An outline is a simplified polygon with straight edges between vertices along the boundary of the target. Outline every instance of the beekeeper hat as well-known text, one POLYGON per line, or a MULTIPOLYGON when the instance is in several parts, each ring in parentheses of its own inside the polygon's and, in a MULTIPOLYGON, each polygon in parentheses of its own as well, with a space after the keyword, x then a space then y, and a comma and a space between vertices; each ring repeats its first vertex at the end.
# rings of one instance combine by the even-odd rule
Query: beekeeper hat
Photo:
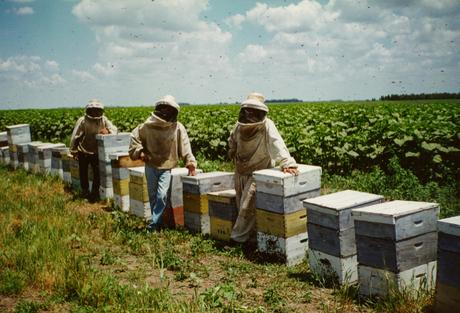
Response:
POLYGON ((155 103, 155 107, 159 105, 168 105, 174 108, 178 111, 180 110, 180 106, 176 102, 174 97, 170 95, 166 95, 160 99, 155 103))
POLYGON ((247 96, 247 99, 254 99, 258 100, 263 103, 265 102, 265 98, 261 93, 253 92, 251 93, 247 96))
POLYGON ((269 111, 268 107, 262 102, 259 100, 254 98, 250 98, 243 101, 241 105, 241 108, 250 108, 259 110, 267 112, 269 111))
POLYGON ((86 106, 86 109, 93 108, 97 108, 103 110, 104 108, 104 107, 101 101, 97 99, 91 99, 86 106))

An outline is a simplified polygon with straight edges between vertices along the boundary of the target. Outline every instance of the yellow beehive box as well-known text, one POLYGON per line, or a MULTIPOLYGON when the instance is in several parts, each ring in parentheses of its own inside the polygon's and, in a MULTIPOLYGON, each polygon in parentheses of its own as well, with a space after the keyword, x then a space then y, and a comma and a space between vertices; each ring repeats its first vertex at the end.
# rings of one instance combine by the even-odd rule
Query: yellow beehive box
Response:
POLYGON ((115 180, 114 178, 113 183, 113 188, 114 194, 117 194, 121 196, 129 195, 129 179, 119 180, 115 180))
POLYGON ((183 194, 183 203, 184 211, 185 211, 202 214, 208 214, 208 198, 206 194, 193 194, 185 192, 183 194))
POLYGON ((259 209, 256 209, 256 221, 257 231, 273 235, 279 237, 287 238, 307 231, 307 219, 306 208, 292 213, 286 214, 280 214, 259 209))
POLYGON ((219 240, 225 241, 229 241, 233 226, 233 224, 231 221, 225 220, 215 217, 210 217, 210 229, 211 237, 212 237, 219 240))
POLYGON ((130 198, 136 200, 144 202, 149 202, 147 185, 145 184, 138 184, 131 181, 129 183, 129 192, 130 198))

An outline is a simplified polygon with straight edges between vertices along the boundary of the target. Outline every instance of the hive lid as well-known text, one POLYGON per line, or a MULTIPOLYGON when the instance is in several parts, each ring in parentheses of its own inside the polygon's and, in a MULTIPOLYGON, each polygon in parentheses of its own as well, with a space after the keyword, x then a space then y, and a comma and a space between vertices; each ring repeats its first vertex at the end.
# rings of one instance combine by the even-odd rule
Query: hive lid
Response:
MULTIPOLYGON (((280 181, 285 179, 286 178, 295 177, 295 176, 289 173, 285 173, 279 168, 269 168, 271 169, 266 169, 260 170, 253 172, 254 179, 256 180, 261 179, 268 178, 268 177, 276 179, 280 181)), ((319 166, 307 165, 302 164, 298 164, 298 167, 299 175, 311 171, 316 171, 320 170, 321 172, 321 167, 319 166)), ((274 183, 276 182, 275 180, 274 183)))
POLYGON ((391 201, 351 210, 354 220, 390 224, 394 224, 397 219, 409 215, 426 210, 430 210, 432 209, 436 210, 437 214, 439 213, 439 205, 436 203, 397 200, 395 201, 391 201))
POLYGON ((205 180, 221 177, 229 176, 233 176, 235 174, 232 172, 214 171, 216 172, 199 173, 195 176, 184 176, 182 177, 182 181, 187 183, 190 184, 199 185, 201 181, 207 181, 205 180))
POLYGON ((458 237, 460 237, 460 215, 448 218, 443 219, 438 221, 438 228, 439 232, 440 232, 458 237))
POLYGON ((209 192, 208 195, 219 197, 236 197, 236 193, 235 189, 229 189, 227 190, 220 191, 214 192, 209 192))
POLYGON ((303 206, 306 208, 318 211, 322 211, 322 209, 338 211, 352 208, 364 205, 367 203, 373 202, 381 200, 383 201, 384 197, 380 195, 352 190, 346 190, 321 196, 304 200, 303 201, 303 206))
POLYGON ((143 167, 139 167, 129 168, 129 174, 135 176, 144 176, 145 171, 145 167, 141 166, 143 167))

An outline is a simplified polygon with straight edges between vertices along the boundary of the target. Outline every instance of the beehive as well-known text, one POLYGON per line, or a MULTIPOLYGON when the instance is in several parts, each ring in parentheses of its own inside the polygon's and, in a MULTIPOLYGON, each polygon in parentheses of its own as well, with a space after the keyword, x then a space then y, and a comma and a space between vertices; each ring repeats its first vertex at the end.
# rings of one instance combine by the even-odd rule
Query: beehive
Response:
POLYGON ((301 261, 306 255, 308 248, 307 217, 305 208, 303 207, 302 200, 318 196, 320 194, 321 178, 321 167, 301 164, 298 164, 298 175, 283 172, 278 168, 266 169, 254 172, 253 175, 256 185, 256 221, 258 250, 265 253, 272 254, 286 261, 287 265, 292 265, 301 261), (269 250, 277 246, 282 246, 287 242, 292 242, 291 245, 297 247, 294 249, 287 249, 283 250, 277 249, 269 250), (268 239, 272 244, 266 244, 268 239))
POLYGON ((51 143, 49 144, 44 144, 37 147, 38 153, 38 168, 40 173, 46 174, 50 173, 51 169, 52 155, 52 149, 57 148, 65 148, 65 144, 61 143, 51 143))
POLYGON ((129 213, 140 217, 146 220, 151 217, 151 211, 149 202, 147 184, 145 176, 145 167, 136 167, 132 168, 129 168, 129 201, 130 205, 129 209, 129 213))
POLYGON ((396 286, 409 286, 408 277, 414 276, 418 279, 424 279, 431 283, 431 274, 427 271, 433 268, 432 262, 436 261, 436 248, 437 238, 436 223, 439 212, 439 206, 434 203, 407 201, 391 201, 352 210, 352 215, 354 219, 360 289, 360 294, 386 296, 389 290, 385 288, 386 284, 376 284, 375 281, 383 280, 382 275, 394 278, 397 282, 396 286), (384 287, 374 287, 376 285, 384 287))
POLYGON ((51 174, 59 177, 64 180, 63 157, 69 154, 69 148, 67 147, 56 147, 51 149, 51 174))
POLYGON ((113 198, 114 193, 113 189, 112 170, 112 166, 110 156, 111 154, 122 153, 128 154, 130 139, 130 133, 119 133, 117 134, 108 134, 104 135, 100 134, 96 135, 96 139, 98 152, 100 181, 100 195, 101 199, 113 198))
POLYGON ((182 176, 183 192, 183 202, 185 226, 191 230, 206 234, 210 234, 210 221, 208 207, 208 202, 207 193, 234 188, 233 173, 225 172, 212 172, 208 173, 200 173, 195 176, 182 176))
POLYGON ((357 278, 357 262, 354 225, 351 213, 353 209, 376 204, 383 202, 383 196, 350 190, 343 191, 326 195, 304 200, 303 204, 307 211, 307 218, 308 222, 307 226, 309 237, 309 258, 310 268, 317 273, 325 277, 331 275, 338 280, 339 284, 356 282, 357 278))
POLYGON ((207 193, 208 203, 208 210, 210 217, 210 232, 211 236, 217 239, 225 241, 230 240, 230 235, 238 214, 238 210, 236 204, 236 194, 234 189, 227 190, 216 192, 207 193))
POLYGON ((436 286, 435 307, 435 311, 441 313, 460 312, 460 216, 455 216, 438 221, 438 266, 436 286))

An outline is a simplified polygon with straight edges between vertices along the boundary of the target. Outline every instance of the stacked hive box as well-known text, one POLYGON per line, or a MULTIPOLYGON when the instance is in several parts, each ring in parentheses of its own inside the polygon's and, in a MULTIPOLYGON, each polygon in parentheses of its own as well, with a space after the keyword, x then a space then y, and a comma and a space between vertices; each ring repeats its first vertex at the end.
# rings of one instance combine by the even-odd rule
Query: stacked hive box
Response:
POLYGON ((302 200, 314 197, 319 196, 320 192, 321 178, 321 167, 305 165, 298 165, 299 175, 295 176, 291 174, 284 173, 279 169, 269 169, 256 171, 252 174, 256 183, 256 213, 257 245, 260 252, 272 254, 281 258, 289 265, 300 263, 305 256, 308 248, 308 239, 306 215, 306 209, 303 207, 302 200))
POLYGON ((310 269, 320 275, 327 278, 332 278, 341 284, 346 283, 352 283, 356 282, 358 278, 354 223, 351 215, 352 209, 377 204, 383 202, 383 196, 350 190, 339 192, 305 200, 302 202, 307 211, 307 224, 309 243, 309 252, 308 250, 310 269))
MULTIPOLYGON (((175 168, 171 170, 171 179, 170 192, 168 196, 168 203, 163 215, 162 219, 163 225, 173 228, 180 227, 184 227, 184 219, 183 196, 183 190, 182 177, 187 176, 188 174, 188 168, 175 168)), ((202 173, 202 169, 196 169, 196 174, 202 173)))
POLYGON ((0 132, 0 163, 7 164, 9 164, 9 153, 8 140, 7 133, 6 131, 4 132, 0 132))
POLYGON ((65 148, 65 144, 61 143, 53 143, 55 144, 49 143, 51 144, 45 144, 38 146, 38 160, 39 172, 45 174, 47 174, 51 172, 52 155, 52 149, 57 148, 65 148))
POLYGON ((63 176, 63 180, 66 184, 71 185, 72 185, 71 166, 71 162, 73 159, 73 158, 70 154, 66 154, 61 156, 62 168, 63 176))
POLYGON ((99 168, 100 178, 100 197, 104 199, 113 197, 112 170, 110 155, 111 154, 122 152, 128 153, 130 138, 130 133, 120 133, 118 134, 96 135, 96 139, 98 147, 99 168))
POLYGON ((36 173, 40 172, 39 148, 39 147, 43 145, 47 145, 50 143, 45 143, 41 142, 37 141, 39 142, 32 142, 28 144, 28 168, 32 173, 36 173))
POLYGON ((23 169, 28 170, 30 169, 29 164, 29 144, 42 144, 42 142, 40 141, 32 141, 34 142, 18 144, 16 146, 17 150, 18 162, 18 167, 23 169))
POLYGON ((8 146, 8 138, 7 133, 5 130, 4 132, 0 132, 0 147, 4 147, 8 146))
POLYGON ((50 173, 54 176, 61 177, 59 178, 64 179, 63 158, 69 154, 69 148, 67 147, 56 147, 51 149, 51 168, 50 173))
POLYGON ((7 126, 7 137, 10 150, 10 155, 9 153, 10 160, 10 164, 13 168, 17 168, 18 166, 17 144, 32 142, 31 141, 30 127, 29 124, 19 124, 17 125, 7 126))
MULTIPOLYGON (((77 191, 81 191, 80 179, 79 166, 79 161, 69 156, 66 156, 65 159, 64 163, 68 162, 70 171, 70 177, 72 189, 76 190, 77 191)), ((88 175, 89 187, 91 190, 92 184, 93 173, 91 165, 88 168, 88 175)))
POLYGON ((9 147, 7 146, 2 146, 4 147, 0 147, 0 151, 1 155, 0 154, 1 160, 1 162, 6 165, 10 163, 10 159, 9 155, 10 155, 9 151, 9 147))
POLYGON ((130 202, 129 212, 134 215, 141 217, 147 220, 151 217, 151 213, 148 195, 148 191, 147 184, 145 176, 145 167, 136 167, 134 168, 129 168, 129 204, 130 202))
POLYGON ((208 193, 208 207, 210 219, 210 230, 211 236, 217 239, 225 241, 231 240, 230 239, 231 232, 238 215, 238 211, 236 203, 236 193, 234 189, 224 190, 224 191, 208 193))
POLYGON ((436 225, 439 208, 437 204, 433 203, 406 201, 392 201, 352 210, 352 215, 354 220, 358 263, 358 272, 360 287, 359 292, 363 295, 375 295, 385 297, 391 290, 416 289, 425 286, 429 288, 435 280, 437 232, 436 225))
POLYGON ((211 172, 209 173, 202 173, 195 176, 182 176, 183 190, 184 223, 186 228, 196 232, 200 232, 204 234, 210 234, 210 219, 209 215, 207 194, 210 192, 221 191, 234 188, 234 180, 233 173, 225 172, 211 172))
POLYGON ((441 313, 460 312, 460 216, 456 216, 438 221, 438 266, 436 286, 436 292, 435 311, 441 313))
POLYGON ((129 168, 143 166, 144 162, 141 160, 133 160, 129 157, 128 153, 122 152, 110 154, 109 158, 111 159, 112 172, 113 194, 113 198, 115 207, 120 209, 123 211, 128 212, 130 207, 129 192, 129 168))

